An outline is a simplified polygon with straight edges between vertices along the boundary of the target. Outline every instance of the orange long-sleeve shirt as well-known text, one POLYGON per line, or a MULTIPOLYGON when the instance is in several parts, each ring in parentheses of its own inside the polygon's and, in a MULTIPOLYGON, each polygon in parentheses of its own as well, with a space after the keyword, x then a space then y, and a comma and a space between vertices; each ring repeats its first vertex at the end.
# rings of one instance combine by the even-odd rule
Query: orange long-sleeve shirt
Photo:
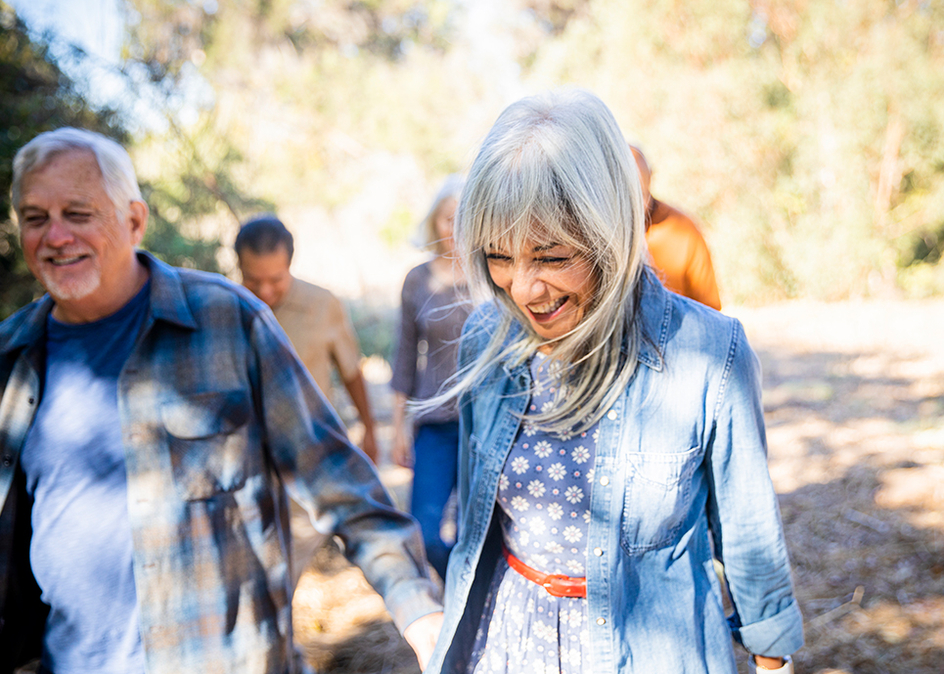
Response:
POLYGON ((662 282, 668 289, 698 301, 717 310, 722 309, 710 254, 704 238, 692 219, 680 211, 659 201, 646 234, 647 242, 654 266, 662 282))

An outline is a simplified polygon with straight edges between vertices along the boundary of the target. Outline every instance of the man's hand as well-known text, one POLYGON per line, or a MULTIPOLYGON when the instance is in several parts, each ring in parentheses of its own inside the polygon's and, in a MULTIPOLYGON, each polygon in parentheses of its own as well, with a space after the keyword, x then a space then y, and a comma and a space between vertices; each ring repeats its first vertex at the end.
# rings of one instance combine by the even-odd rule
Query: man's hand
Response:
POLYGON ((436 612, 424 616, 416 620, 406 627, 403 636, 416 653, 421 669, 425 670, 437 642, 443 622, 443 612, 436 612))

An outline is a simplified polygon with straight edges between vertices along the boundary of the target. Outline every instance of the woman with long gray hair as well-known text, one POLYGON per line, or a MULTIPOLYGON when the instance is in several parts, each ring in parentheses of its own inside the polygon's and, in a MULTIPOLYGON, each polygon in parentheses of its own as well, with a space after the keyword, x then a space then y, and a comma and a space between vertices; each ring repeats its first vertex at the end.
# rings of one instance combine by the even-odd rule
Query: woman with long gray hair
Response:
POLYGON ((458 412, 454 401, 435 408, 427 408, 407 421, 407 403, 409 399, 420 401, 433 397, 439 392, 444 382, 455 374, 459 338, 462 327, 471 310, 461 269, 455 262, 453 231, 454 218, 463 183, 461 175, 451 175, 443 183, 421 225, 417 244, 434 252, 432 259, 412 269, 406 276, 401 293, 401 315, 391 386, 395 392, 393 460, 400 465, 414 468, 410 510, 420 525, 428 560, 440 577, 444 579, 452 542, 442 536, 444 512, 457 480, 458 432, 458 412))
POLYGON ((460 202, 456 230, 457 248, 474 291, 492 299, 476 310, 464 327, 457 375, 449 395, 458 398, 460 411, 459 538, 449 563, 443 632, 427 672, 473 673, 578 672, 736 672, 731 635, 747 649, 757 670, 790 671, 789 655, 803 644, 801 617, 795 601, 776 498, 767 470, 759 366, 739 322, 664 289, 646 263, 643 198, 633 158, 608 107, 588 92, 571 91, 523 99, 506 109, 489 132, 474 163, 460 202), (713 558, 723 562, 734 613, 727 620, 713 558))

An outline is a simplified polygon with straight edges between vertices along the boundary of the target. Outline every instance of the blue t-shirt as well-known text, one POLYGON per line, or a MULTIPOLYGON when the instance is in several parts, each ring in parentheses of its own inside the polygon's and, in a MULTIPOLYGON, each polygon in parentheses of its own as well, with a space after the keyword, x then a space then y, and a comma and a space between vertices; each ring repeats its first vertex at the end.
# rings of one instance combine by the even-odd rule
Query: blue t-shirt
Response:
POLYGON ((42 600, 51 606, 44 633, 43 665, 56 674, 136 674, 145 672, 134 581, 132 536, 127 509, 127 479, 118 404, 117 378, 134 345, 149 308, 149 283, 120 311, 95 323, 70 325, 48 317, 44 392, 23 450, 22 465, 33 504, 30 565, 42 592, 42 600))

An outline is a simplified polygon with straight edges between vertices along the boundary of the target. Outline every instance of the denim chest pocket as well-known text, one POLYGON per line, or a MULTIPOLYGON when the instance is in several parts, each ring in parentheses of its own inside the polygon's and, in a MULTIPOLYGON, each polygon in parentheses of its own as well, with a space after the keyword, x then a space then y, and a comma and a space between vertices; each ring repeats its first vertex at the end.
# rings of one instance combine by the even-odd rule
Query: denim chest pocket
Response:
POLYGON ((692 476, 703 458, 699 446, 686 451, 674 453, 642 452, 626 454, 626 481, 622 521, 621 544, 627 553, 633 555, 664 547, 675 542, 679 532, 687 517, 691 502, 692 476))
POLYGON ((210 498, 219 493, 235 491, 245 484, 247 472, 248 423, 251 411, 251 400, 247 391, 215 391, 182 395, 161 404, 161 419, 167 433, 174 480, 180 495, 184 500, 201 500, 210 498))

